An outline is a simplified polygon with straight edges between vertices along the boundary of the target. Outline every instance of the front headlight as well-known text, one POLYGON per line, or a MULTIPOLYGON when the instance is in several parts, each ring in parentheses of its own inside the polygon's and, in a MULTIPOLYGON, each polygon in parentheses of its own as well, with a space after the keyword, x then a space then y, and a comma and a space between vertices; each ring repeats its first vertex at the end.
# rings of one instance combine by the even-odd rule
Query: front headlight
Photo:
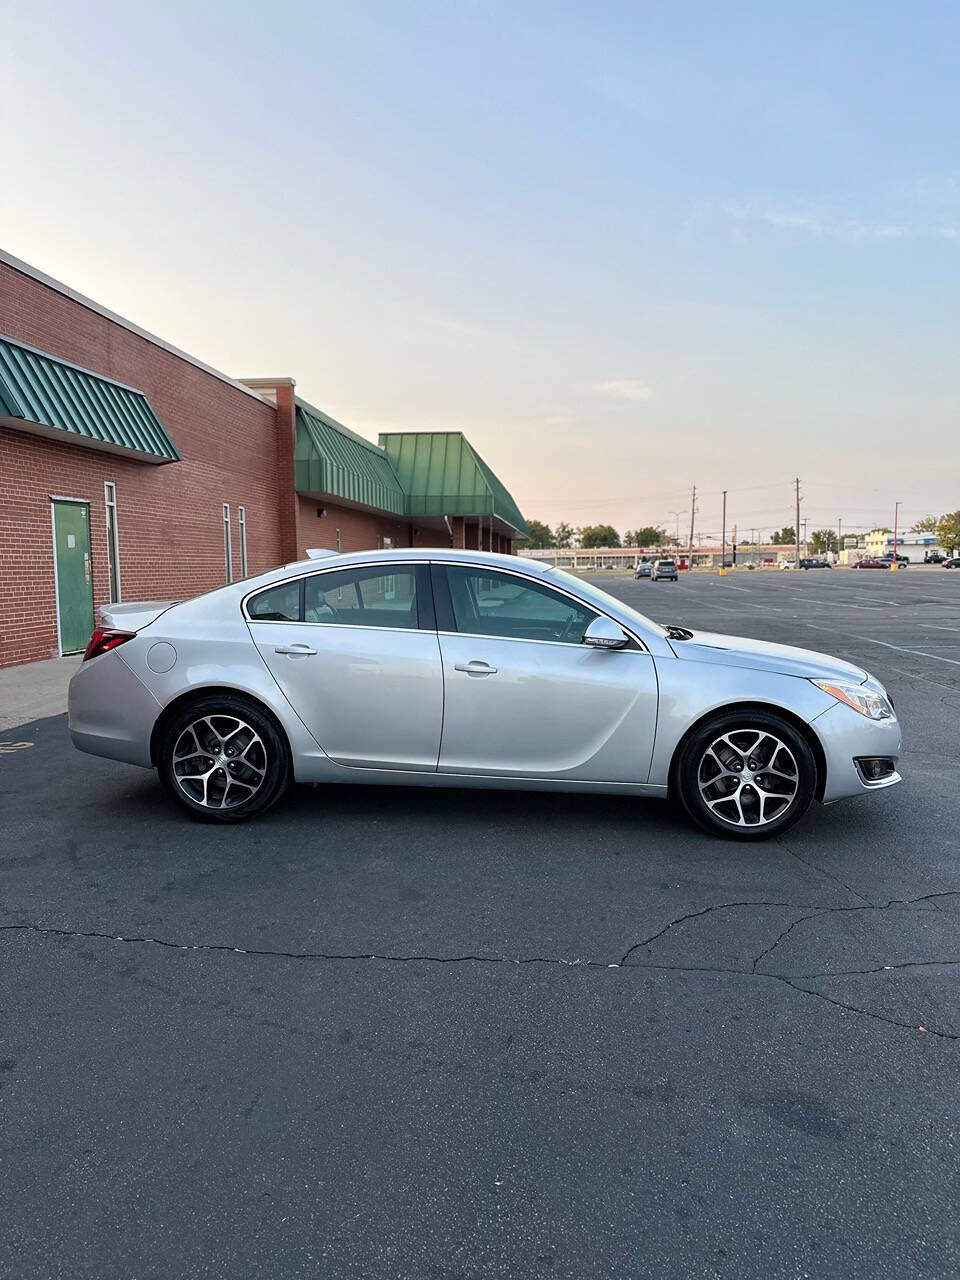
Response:
POLYGON ((813 679, 813 683, 822 690, 866 717, 877 721, 895 717, 893 709, 886 696, 861 686, 826 680, 813 679))

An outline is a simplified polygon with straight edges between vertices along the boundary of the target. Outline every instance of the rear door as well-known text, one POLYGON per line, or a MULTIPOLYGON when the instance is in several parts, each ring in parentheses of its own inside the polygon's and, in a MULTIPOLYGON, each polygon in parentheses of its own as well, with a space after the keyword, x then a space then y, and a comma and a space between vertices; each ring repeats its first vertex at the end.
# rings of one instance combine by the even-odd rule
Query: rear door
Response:
POLYGON ((377 564, 322 571, 270 587, 246 600, 247 619, 255 644, 285 695, 325 752, 339 763, 354 767, 436 771, 443 715, 443 676, 427 565, 403 562, 392 565, 377 564))
POLYGON ((445 700, 440 772, 601 782, 645 782, 648 778, 656 725, 657 683, 653 657, 633 641, 630 648, 603 651, 583 645, 582 635, 597 612, 577 599, 538 580, 484 566, 434 564, 433 569, 444 676, 445 700))

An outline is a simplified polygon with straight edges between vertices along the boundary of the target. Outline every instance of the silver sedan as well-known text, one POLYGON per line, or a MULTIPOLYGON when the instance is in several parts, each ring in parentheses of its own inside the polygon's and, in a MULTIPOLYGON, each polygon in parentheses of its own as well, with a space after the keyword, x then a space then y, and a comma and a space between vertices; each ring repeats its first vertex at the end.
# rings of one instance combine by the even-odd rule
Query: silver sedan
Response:
POLYGON ((344 555, 324 553, 186 601, 108 605, 68 693, 72 741, 83 751, 156 770, 168 791, 192 816, 233 822, 265 812, 293 781, 607 792, 677 798, 693 820, 716 835, 751 840, 779 834, 799 819, 814 798, 827 803, 897 784, 900 728, 884 688, 864 671, 837 658, 786 646, 659 625, 593 586, 557 569, 520 558, 466 551, 389 551, 344 555))

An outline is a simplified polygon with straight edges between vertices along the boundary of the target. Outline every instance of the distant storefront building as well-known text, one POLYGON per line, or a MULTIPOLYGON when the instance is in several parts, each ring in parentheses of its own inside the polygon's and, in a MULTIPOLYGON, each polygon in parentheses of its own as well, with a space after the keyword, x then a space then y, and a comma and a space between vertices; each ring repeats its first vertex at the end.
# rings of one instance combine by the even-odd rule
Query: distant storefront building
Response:
MULTIPOLYGON (((943 548, 939 546, 936 535, 932 533, 908 533, 898 533, 896 541, 896 555, 905 557, 911 562, 922 562, 925 555, 936 552, 942 555, 946 554, 943 548)), ((864 540, 865 551, 868 556, 877 557, 894 552, 894 534, 886 530, 874 530, 867 534, 864 540)))
POLYGON ((0 250, 0 666, 79 651, 90 636, 97 606, 112 600, 181 598, 301 557, 309 546, 349 551, 379 547, 462 546, 510 552, 527 527, 508 490, 460 432, 396 433, 371 443, 296 396, 293 378, 238 380, 225 376, 0 250))

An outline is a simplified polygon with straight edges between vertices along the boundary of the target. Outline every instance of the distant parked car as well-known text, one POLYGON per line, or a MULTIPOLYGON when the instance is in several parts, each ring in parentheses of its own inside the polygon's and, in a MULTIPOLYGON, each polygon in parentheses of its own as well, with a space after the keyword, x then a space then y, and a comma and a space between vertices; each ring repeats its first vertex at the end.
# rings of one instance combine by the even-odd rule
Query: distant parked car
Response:
POLYGON ((924 554, 923 563, 936 564, 941 564, 945 562, 946 557, 938 551, 929 551, 924 554))
POLYGON ((960 556, 954 556, 944 560, 943 567, 948 568, 960 568, 960 556))
POLYGON ((832 566, 829 561, 821 557, 810 557, 799 560, 800 568, 806 570, 824 568, 830 569, 832 566))
POLYGON ((638 579, 646 577, 651 577, 652 571, 652 564, 648 561, 641 561, 636 567, 634 577, 638 579))
POLYGON ((890 569, 890 562, 878 557, 864 557, 853 564, 852 568, 857 569, 890 569))
POLYGON ((782 571, 788 569, 790 570, 798 568, 798 563, 796 559, 786 559, 779 562, 779 567, 782 571))
POLYGON ((659 559, 654 562, 651 577, 653 581, 666 580, 678 581, 678 573, 676 563, 673 559, 659 559))
POLYGON ((882 554, 879 558, 889 567, 895 559, 898 565, 905 568, 910 562, 908 557, 904 555, 895 555, 891 552, 882 554))

